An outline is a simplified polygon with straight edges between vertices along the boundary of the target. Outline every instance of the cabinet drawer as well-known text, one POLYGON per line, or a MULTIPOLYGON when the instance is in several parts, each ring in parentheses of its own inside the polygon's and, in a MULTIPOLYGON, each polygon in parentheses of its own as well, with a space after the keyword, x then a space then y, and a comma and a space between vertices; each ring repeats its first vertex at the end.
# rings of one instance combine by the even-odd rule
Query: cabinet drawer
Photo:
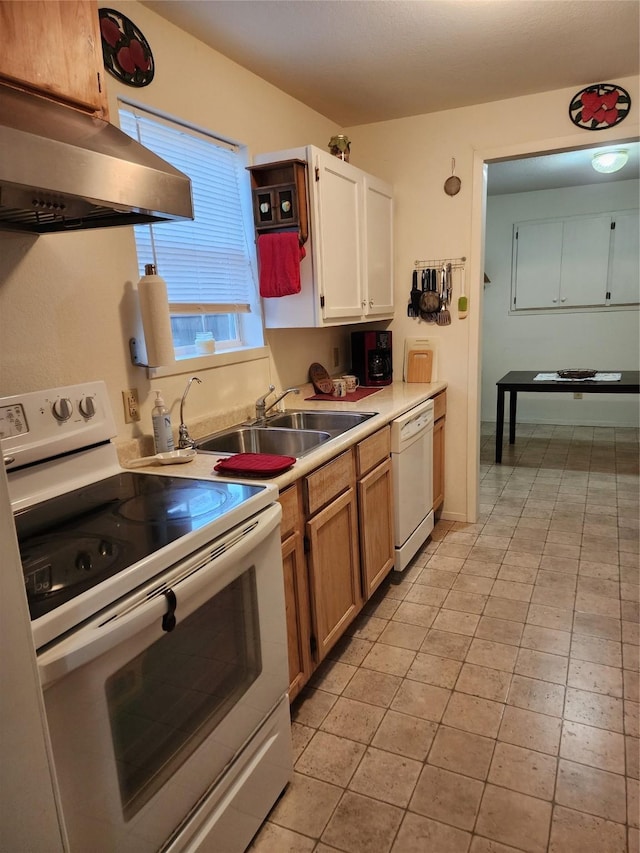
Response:
POLYGON ((282 508, 281 533, 281 540, 284 541, 287 537, 300 528, 301 520, 301 509, 299 497, 299 484, 293 484, 279 495, 278 500, 282 508))
POLYGON ((443 391, 434 398, 434 421, 442 417, 446 414, 446 393, 447 392, 443 391))
POLYGON ((357 477, 361 477, 371 470, 390 455, 390 427, 386 426, 371 436, 359 443, 356 448, 357 477))
POLYGON ((355 482, 355 468, 352 450, 348 450, 305 478, 306 515, 311 516, 355 482))

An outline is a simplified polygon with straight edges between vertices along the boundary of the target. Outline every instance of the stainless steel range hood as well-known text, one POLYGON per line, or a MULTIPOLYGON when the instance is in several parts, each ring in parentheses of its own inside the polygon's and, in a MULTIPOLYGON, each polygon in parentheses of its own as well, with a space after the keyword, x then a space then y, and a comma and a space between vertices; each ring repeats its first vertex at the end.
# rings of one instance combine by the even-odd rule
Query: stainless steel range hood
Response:
POLYGON ((0 83, 0 229, 40 234, 193 218, 191 183, 188 177, 109 123, 40 97, 22 92, 0 83))

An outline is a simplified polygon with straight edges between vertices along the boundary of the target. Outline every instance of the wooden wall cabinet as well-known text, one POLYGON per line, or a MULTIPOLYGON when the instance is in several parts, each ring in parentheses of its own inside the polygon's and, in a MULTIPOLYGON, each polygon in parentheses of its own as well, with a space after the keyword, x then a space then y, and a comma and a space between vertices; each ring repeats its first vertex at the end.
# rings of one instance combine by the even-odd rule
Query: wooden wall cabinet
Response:
POLYGON ((103 118, 108 119, 108 105, 104 80, 104 70, 97 3, 91 0, 3 0, 0 4, 0 31, 2 35, 2 48, 0 52, 0 79, 4 82, 74 107, 103 118))
POLYGON ((300 242, 305 243, 308 238, 308 219, 306 181, 306 163, 302 160, 291 160, 248 167, 251 177, 254 222, 256 234, 268 233, 272 231, 298 229, 300 242))
POLYGON ((367 600, 390 572, 394 564, 394 534, 393 485, 390 452, 390 427, 387 426, 358 444, 356 448, 356 457, 361 566, 363 591, 363 599, 367 600))
POLYGON ((263 303, 266 328, 321 327, 393 318, 394 313, 393 284, 393 200, 391 186, 313 145, 257 156, 252 171, 266 164, 305 160, 310 224, 306 257, 301 263, 301 292, 277 299, 265 299, 263 303))
POLYGON ((433 507, 434 513, 440 510, 444 502, 445 490, 445 433, 444 429, 446 417, 446 393, 444 390, 434 398, 434 420, 433 443, 433 507))

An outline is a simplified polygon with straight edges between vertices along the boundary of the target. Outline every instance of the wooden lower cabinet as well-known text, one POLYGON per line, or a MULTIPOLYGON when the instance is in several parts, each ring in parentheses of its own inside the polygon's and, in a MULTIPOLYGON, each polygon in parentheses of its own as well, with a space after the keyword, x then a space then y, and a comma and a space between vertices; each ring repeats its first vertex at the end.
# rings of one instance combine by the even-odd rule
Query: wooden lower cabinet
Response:
POLYGON ((394 564, 394 536, 393 491, 391 460, 387 459, 358 482, 358 495, 363 592, 366 601, 392 569, 394 564))
POLYGON ((309 593, 306 561, 304 551, 302 505, 300 483, 295 483, 281 494, 279 499, 283 509, 283 517, 281 525, 283 570, 286 613, 289 668, 289 697, 292 701, 308 680, 312 672, 310 629, 309 593))
POLYGON ((391 570, 394 564, 394 525, 392 469, 390 455, 390 427, 387 426, 358 444, 356 450, 358 490, 359 531, 363 598, 367 600, 391 570))
POLYGON ((295 698, 318 665, 336 643, 393 566, 393 495, 389 441, 389 428, 385 427, 284 490, 279 497, 283 510, 281 531, 290 679, 289 698, 295 698))
POLYGON ((306 535, 308 543, 308 559, 312 622, 315 637, 316 659, 319 664, 363 606, 359 568, 357 513, 355 490, 351 487, 306 523, 306 535))
POLYGON ((322 660, 360 610, 362 603, 360 576, 354 454, 351 448, 304 478, 304 501, 307 518, 305 530, 311 609, 311 617, 316 664, 322 660))
POLYGON ((445 437, 446 391, 434 397, 434 420, 433 443, 433 512, 439 511, 443 505, 445 492, 445 437))

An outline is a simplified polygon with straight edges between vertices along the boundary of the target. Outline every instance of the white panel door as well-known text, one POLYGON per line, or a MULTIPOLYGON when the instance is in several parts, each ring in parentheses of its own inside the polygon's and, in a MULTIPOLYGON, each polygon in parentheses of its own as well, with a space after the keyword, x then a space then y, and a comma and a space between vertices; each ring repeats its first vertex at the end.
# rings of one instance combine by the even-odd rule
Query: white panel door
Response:
POLYGON ((558 304, 562 255, 562 221, 535 221, 516 224, 514 228, 514 276, 511 309, 553 308, 558 304))
POLYGON ((365 299, 364 313, 370 317, 376 315, 391 316, 393 312, 393 206, 391 187, 378 179, 366 174, 364 180, 365 215, 366 220, 365 299))
POLYGON ((325 320, 362 316, 363 246, 363 236, 364 230, 362 194, 363 190, 362 173, 357 169, 327 153, 319 151, 314 154, 313 191, 316 197, 317 213, 314 250, 317 254, 316 274, 318 278, 321 297, 324 301, 322 312, 325 320))
POLYGON ((610 303, 614 305, 629 304, 636 304, 640 302, 640 226, 638 210, 630 210, 611 215, 615 223, 615 228, 611 233, 612 246, 609 285, 610 303))
POLYGON ((563 232, 561 278, 558 304, 562 307, 604 305, 606 300, 610 237, 611 233, 611 216, 608 214, 591 217, 583 216, 564 219, 563 232))

